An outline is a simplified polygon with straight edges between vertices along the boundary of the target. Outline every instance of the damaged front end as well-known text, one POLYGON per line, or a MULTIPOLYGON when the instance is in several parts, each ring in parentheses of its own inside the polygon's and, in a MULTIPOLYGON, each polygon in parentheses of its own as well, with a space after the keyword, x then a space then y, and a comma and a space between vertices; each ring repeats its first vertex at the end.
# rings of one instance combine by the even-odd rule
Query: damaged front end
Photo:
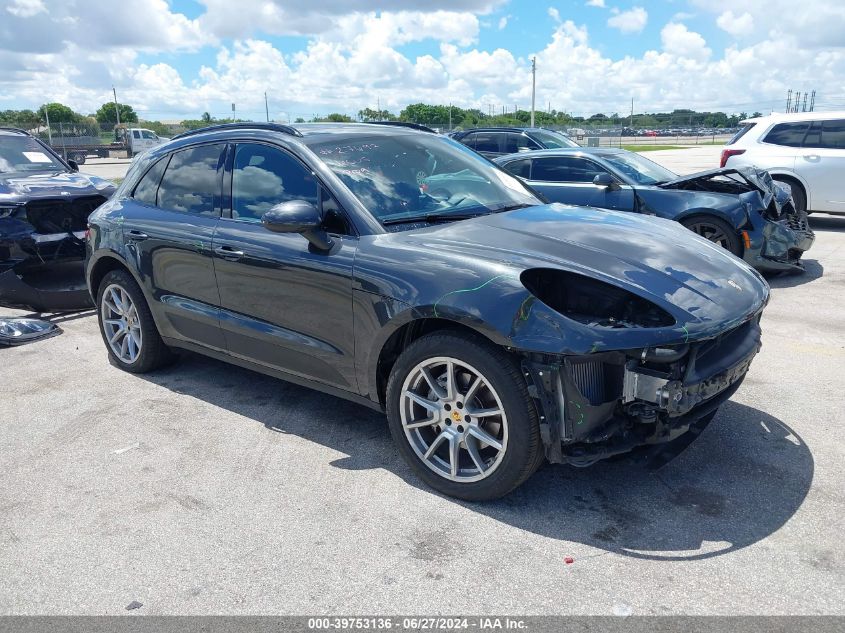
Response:
POLYGON ((712 339, 678 345, 606 352, 577 356, 556 356, 544 354, 527 354, 523 359, 524 374, 541 413, 541 429, 547 457, 551 462, 585 466, 617 454, 628 452, 639 446, 669 442, 688 431, 693 424, 711 414, 738 389, 761 345, 760 312, 743 324, 712 339))
POLYGON ((100 194, 69 199, 39 198, 28 202, 11 204, 0 203, 0 305, 39 312, 53 312, 83 309, 91 306, 91 300, 84 281, 83 266, 87 220, 90 213, 108 199, 100 194))
POLYGON ((774 181, 768 172, 748 167, 716 169, 684 177, 662 184, 660 188, 733 194, 738 195, 747 212, 748 224, 742 232, 744 244, 744 259, 756 269, 771 272, 803 272, 802 256, 814 244, 815 236, 809 225, 806 211, 796 209, 788 185, 774 181))

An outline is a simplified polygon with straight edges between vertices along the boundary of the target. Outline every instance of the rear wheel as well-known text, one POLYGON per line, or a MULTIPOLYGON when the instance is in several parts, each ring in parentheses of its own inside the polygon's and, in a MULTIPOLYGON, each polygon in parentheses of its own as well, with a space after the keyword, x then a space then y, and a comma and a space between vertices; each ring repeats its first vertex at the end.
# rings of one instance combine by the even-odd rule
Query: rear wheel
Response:
POLYGON ((149 308, 139 286, 128 272, 121 270, 115 270, 108 273, 100 284, 97 296, 97 307, 100 329, 111 361, 125 371, 136 373, 144 373, 165 365, 172 359, 172 354, 160 337, 149 308))
POLYGON ((69 156, 70 160, 74 160, 78 165, 83 165, 86 161, 86 153, 76 153, 69 156))
POLYGON ((405 350, 395 364, 388 383, 387 396, 389 428, 403 456, 426 483, 444 494, 472 501, 493 499, 503 496, 525 481, 541 464, 544 456, 540 439, 537 415, 520 370, 511 357, 493 345, 469 335, 454 333, 434 334, 419 339, 405 350))
POLYGON ((684 226, 699 235, 712 242, 721 246, 735 255, 741 257, 742 255, 742 245, 735 229, 726 222, 714 216, 702 214, 684 218, 681 222, 684 226))

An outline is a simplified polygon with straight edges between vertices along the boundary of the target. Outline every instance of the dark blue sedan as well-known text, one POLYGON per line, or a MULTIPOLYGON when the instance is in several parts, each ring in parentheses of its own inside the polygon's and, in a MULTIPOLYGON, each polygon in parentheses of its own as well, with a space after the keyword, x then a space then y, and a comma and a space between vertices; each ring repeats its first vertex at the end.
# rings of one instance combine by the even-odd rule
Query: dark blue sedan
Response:
POLYGON ((768 173, 751 168, 709 170, 683 177, 635 153, 615 148, 577 148, 524 152, 496 158, 495 162, 553 202, 635 212, 675 220, 763 271, 803 271, 800 257, 814 243, 814 235, 808 225, 806 213, 796 210, 789 191, 773 181, 768 173))

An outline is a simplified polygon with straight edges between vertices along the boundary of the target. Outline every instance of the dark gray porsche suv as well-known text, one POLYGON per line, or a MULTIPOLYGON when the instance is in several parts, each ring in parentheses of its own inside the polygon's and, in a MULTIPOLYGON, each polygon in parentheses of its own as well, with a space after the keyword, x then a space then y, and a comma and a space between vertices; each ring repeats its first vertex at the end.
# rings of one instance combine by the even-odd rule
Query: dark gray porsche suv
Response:
POLYGON ((544 204, 520 181, 457 142, 429 132, 385 125, 313 125, 233 124, 192 132, 141 155, 112 199, 91 216, 86 274, 106 347, 115 365, 131 372, 149 372, 167 361, 173 348, 188 349, 324 391, 387 412, 390 430, 402 454, 425 482, 448 495, 477 500, 502 496, 528 478, 545 459, 582 466, 642 445, 669 441, 711 415, 739 387, 760 345, 760 315, 768 299, 768 285, 752 268, 676 223, 627 213, 544 204))

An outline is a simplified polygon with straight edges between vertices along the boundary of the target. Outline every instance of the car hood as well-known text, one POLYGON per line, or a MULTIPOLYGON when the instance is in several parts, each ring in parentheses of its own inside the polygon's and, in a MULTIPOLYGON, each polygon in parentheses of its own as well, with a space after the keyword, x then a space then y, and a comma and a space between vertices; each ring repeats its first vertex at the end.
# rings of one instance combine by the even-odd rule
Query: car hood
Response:
POLYGON ((96 176, 70 172, 47 172, 27 173, 17 172, 15 173, 0 173, 0 202, 8 202, 27 201, 39 198, 54 198, 58 196, 78 197, 92 195, 102 195, 108 197, 114 192, 115 186, 110 182, 96 176))
POLYGON ((681 325, 704 336, 723 329, 733 322, 740 323, 761 309, 768 299, 768 286, 761 276, 749 266, 723 249, 694 234, 675 222, 629 213, 553 204, 532 207, 391 235, 409 247, 431 253, 448 253, 467 262, 487 262, 492 265, 516 267, 515 276, 527 269, 541 267, 558 268, 592 277, 624 288, 652 301, 672 314, 681 325))
POLYGON ((768 172, 751 167, 739 167, 735 168, 720 168, 703 171, 683 176, 660 184, 660 188, 674 188, 680 185, 696 181, 705 182, 715 177, 722 176, 729 176, 733 174, 738 174, 743 178, 753 187, 763 194, 774 193, 776 188, 768 172))

